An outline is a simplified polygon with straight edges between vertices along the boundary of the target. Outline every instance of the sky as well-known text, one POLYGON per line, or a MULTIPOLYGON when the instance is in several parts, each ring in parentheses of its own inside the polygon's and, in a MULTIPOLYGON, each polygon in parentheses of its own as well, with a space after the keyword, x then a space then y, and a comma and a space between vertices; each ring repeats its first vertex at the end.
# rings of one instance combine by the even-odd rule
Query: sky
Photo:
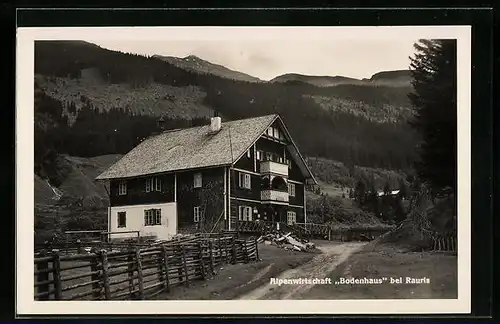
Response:
POLYGON ((296 73, 310 75, 346 76, 360 79, 369 78, 376 73, 382 71, 408 69, 410 62, 409 58, 414 52, 413 45, 416 40, 411 39, 349 40, 344 39, 327 41, 315 39, 298 41, 293 39, 263 40, 253 39, 241 40, 235 39, 213 40, 167 40, 163 41, 153 40, 99 40, 84 39, 105 48, 125 52, 152 56, 156 55, 182 57, 194 55, 213 63, 220 64, 230 69, 246 73, 264 80, 269 80, 277 76, 287 73, 296 73))

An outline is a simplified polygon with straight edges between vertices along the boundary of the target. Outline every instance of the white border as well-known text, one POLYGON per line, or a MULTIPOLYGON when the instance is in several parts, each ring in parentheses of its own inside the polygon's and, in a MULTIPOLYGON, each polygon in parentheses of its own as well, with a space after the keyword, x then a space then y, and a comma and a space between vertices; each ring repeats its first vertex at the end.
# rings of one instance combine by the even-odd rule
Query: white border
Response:
POLYGON ((17 239, 16 250, 16 308, 18 315, 51 314, 258 314, 387 314, 471 313, 470 298, 471 291, 470 268, 471 255, 470 240, 470 130, 471 26, 402 26, 398 27, 154 27, 28 28, 17 28, 16 121, 16 205, 17 209, 16 226, 17 239), (125 40, 212 40, 235 39, 251 40, 302 39, 333 40, 386 40, 432 38, 456 38, 458 51, 458 165, 458 300, 353 300, 227 301, 105 301, 97 302, 53 301, 33 301, 33 249, 34 201, 32 193, 34 192, 33 163, 34 40, 96 40, 100 39, 125 40))

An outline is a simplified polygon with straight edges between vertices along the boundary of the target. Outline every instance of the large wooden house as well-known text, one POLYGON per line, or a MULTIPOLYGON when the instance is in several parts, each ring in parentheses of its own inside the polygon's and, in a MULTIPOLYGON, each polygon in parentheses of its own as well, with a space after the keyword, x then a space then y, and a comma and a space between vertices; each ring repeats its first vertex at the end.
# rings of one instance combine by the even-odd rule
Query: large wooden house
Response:
POLYGON ((244 222, 257 222, 262 221, 286 223, 307 223, 305 199, 305 184, 316 182, 306 163, 298 150, 281 118, 277 114, 232 121, 222 123, 220 117, 212 117, 210 125, 165 131, 143 141, 96 179, 109 181, 110 205, 108 212, 108 231, 115 232, 140 231, 142 236, 154 236, 160 239, 168 239, 177 233, 199 231, 234 230, 244 222))

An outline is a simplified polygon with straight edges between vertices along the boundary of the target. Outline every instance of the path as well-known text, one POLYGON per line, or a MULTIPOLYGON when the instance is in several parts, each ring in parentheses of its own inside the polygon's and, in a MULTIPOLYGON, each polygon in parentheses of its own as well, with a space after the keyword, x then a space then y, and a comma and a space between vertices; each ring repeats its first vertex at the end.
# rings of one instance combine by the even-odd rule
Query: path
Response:
MULTIPOLYGON (((279 275, 278 279, 309 278, 325 278, 339 265, 346 260, 352 254, 361 249, 366 243, 357 243, 349 243, 326 245, 318 247, 323 253, 317 255, 310 261, 296 268, 285 271, 279 275)), ((271 299, 299 299, 302 294, 314 286, 314 284, 302 285, 274 285, 268 283, 246 294, 239 297, 240 300, 271 299)))

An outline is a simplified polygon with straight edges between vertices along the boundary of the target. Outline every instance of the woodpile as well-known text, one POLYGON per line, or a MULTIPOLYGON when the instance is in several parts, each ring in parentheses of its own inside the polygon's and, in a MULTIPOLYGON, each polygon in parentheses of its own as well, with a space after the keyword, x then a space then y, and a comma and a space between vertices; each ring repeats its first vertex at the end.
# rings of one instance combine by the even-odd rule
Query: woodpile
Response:
POLYGON ((316 249, 315 244, 304 238, 300 238, 296 235, 291 232, 284 234, 280 232, 273 232, 260 236, 257 240, 258 243, 262 243, 269 245, 274 245, 278 247, 290 250, 305 252, 311 252, 316 249))

